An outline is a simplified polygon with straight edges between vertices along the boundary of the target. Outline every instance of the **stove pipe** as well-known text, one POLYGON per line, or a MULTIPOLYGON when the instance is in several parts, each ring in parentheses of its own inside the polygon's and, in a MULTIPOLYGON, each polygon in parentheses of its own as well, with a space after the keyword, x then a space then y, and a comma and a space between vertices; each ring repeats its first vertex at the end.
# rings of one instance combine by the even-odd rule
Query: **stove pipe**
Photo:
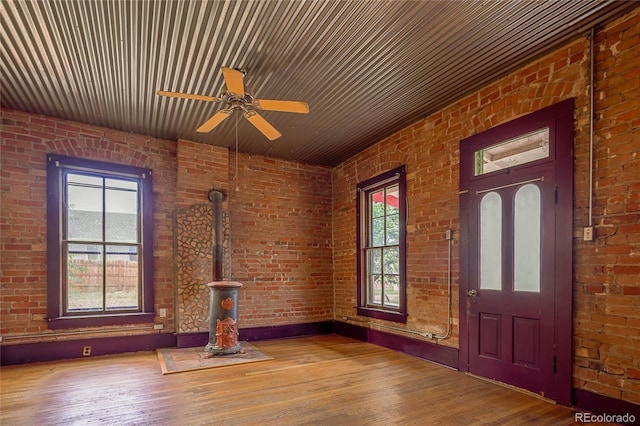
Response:
POLYGON ((212 188, 208 193, 208 199, 212 202, 213 218, 212 235, 213 267, 213 281, 221 281, 223 278, 223 230, 222 207, 223 193, 212 188))

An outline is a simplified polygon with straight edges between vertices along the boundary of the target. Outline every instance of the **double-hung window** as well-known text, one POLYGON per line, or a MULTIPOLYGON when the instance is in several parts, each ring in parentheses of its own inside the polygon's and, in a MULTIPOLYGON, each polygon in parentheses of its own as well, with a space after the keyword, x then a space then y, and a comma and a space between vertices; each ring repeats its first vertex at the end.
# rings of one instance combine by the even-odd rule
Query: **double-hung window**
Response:
POLYGON ((406 249, 405 245, 406 229, 406 205, 405 198, 406 176, 406 166, 401 166, 361 183, 357 187, 357 227, 358 309, 359 315, 406 323, 406 249))
POLYGON ((47 198, 48 230, 48 315, 51 328, 136 323, 153 320, 152 240, 152 196, 151 171, 147 169, 55 155, 47 155, 48 194, 47 198))

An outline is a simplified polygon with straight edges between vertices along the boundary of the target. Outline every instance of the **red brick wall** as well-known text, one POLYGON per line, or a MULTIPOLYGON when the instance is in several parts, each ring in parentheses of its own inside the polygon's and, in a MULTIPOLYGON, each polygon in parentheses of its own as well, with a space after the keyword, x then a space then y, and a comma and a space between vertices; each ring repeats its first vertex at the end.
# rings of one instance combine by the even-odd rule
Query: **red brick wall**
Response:
POLYGON ((197 143, 179 139, 177 151, 177 162, 178 174, 176 202, 176 209, 188 208, 194 204, 209 203, 207 196, 210 189, 215 189, 227 193, 229 185, 228 176, 229 153, 228 149, 206 144, 197 143))
MULTIPOLYGON (((175 154, 175 142, 157 139, 41 116, 1 109, 2 125, 1 165, 0 254, 0 332, 7 344, 21 342, 7 337, 11 336, 47 333, 46 310, 46 155, 50 153, 145 167, 153 170, 155 234, 154 243, 154 270, 155 306, 173 312, 173 265, 163 259, 173 258, 172 231, 172 213, 175 200, 176 167, 175 154)), ((96 331, 104 336, 103 330, 85 330, 88 338, 96 331)), ((47 339, 25 339, 30 342, 47 339)), ((126 333, 132 333, 124 327, 126 333)), ((123 333, 116 331, 111 334, 123 333)))
MULTIPOLYGON (((167 319, 155 318, 166 325, 163 332, 175 332, 174 224, 174 212, 198 204, 208 204, 207 194, 211 187, 228 194, 222 206, 231 219, 231 243, 234 257, 232 265, 233 279, 245 283, 242 294, 241 327, 266 326, 332 320, 333 294, 331 232, 331 185, 329 168, 245 155, 239 156, 239 174, 235 175, 235 155, 230 162, 228 149, 185 141, 168 141, 15 111, 2 109, 1 183, 0 240, 0 331, 6 344, 40 341, 54 338, 46 323, 46 153, 53 153, 152 168, 154 182, 154 277, 155 307, 167 309, 167 319), (239 181, 239 191, 229 191, 231 179, 239 181), (51 333, 46 337, 27 337, 41 333, 51 333)), ((82 337, 105 336, 104 330, 84 329, 82 337)), ((125 327, 105 334, 130 334, 133 329, 125 327)))
POLYGON ((329 167, 316 166, 264 157, 240 154, 235 168, 236 158, 232 153, 230 160, 231 169, 230 176, 229 200, 232 264, 231 271, 232 279, 243 283, 240 299, 239 322, 242 327, 306 323, 333 319, 332 242, 332 228, 331 171, 329 167))
MULTIPOLYGON (((589 41, 584 38, 569 44, 431 115, 344 162, 333 170, 334 212, 334 252, 335 316, 339 320, 346 316, 357 321, 370 321, 356 316, 355 184, 401 164, 407 164, 408 230, 407 246, 408 314, 407 329, 440 333, 446 329, 446 272, 447 246, 444 235, 446 229, 458 230, 459 140, 570 97, 576 100, 575 122, 574 267, 574 386, 640 404, 640 130, 640 31, 640 13, 637 9, 596 34, 596 95, 594 220, 597 238, 592 242, 581 241, 582 227, 588 226, 589 162, 589 41)), ((437 343, 458 347, 458 248, 454 241, 453 268, 453 337, 437 343)))
POLYGON ((207 194, 211 187, 226 194, 221 208, 229 215, 228 234, 223 257, 225 278, 244 283, 240 293, 239 322, 240 328, 306 323, 333 319, 333 307, 331 201, 331 169, 326 167, 240 154, 237 159, 238 167, 236 171, 236 155, 223 148, 180 140, 178 144, 178 174, 177 207, 183 209, 195 204, 208 203, 207 194), (229 244, 231 249, 231 277, 228 268, 229 244))
MULTIPOLYGON (((636 9, 635 13, 610 25, 596 36, 595 129, 593 216, 595 240, 591 242, 576 241, 574 272, 575 277, 574 300, 574 344, 575 348, 574 385, 594 392, 640 404, 640 11, 636 9)), ((584 188, 576 189, 576 230, 588 223, 586 180, 582 178, 584 188)), ((586 147, 575 157, 579 165, 588 164, 586 147)))

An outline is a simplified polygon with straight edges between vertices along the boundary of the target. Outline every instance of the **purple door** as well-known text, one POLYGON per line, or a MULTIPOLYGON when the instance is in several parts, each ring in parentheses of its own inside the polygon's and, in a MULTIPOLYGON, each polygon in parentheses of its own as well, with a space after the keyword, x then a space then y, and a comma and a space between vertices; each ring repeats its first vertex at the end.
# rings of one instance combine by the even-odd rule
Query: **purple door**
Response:
POLYGON ((469 344, 474 350, 469 353, 469 371, 542 394, 548 393, 544 384, 553 377, 554 305, 554 257, 553 242, 548 240, 554 235, 555 196, 553 170, 534 170, 523 173, 511 173, 508 178, 488 179, 482 184, 471 186, 470 212, 475 219, 469 230, 472 243, 469 251, 474 262, 470 265, 471 275, 467 288, 467 305, 469 344))
POLYGON ((571 339, 571 186, 572 103, 565 102, 478 135, 461 142, 461 301, 461 370, 526 389, 566 404, 570 403, 571 339), (569 168, 558 167, 568 162, 569 168))

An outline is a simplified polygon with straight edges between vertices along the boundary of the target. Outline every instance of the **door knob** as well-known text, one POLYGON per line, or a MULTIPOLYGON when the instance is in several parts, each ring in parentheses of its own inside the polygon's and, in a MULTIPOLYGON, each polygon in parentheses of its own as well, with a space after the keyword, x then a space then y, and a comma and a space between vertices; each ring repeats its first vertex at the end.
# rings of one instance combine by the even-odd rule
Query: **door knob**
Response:
POLYGON ((472 289, 467 292, 468 297, 469 296, 472 297, 476 297, 478 293, 477 290, 473 289, 472 289))

